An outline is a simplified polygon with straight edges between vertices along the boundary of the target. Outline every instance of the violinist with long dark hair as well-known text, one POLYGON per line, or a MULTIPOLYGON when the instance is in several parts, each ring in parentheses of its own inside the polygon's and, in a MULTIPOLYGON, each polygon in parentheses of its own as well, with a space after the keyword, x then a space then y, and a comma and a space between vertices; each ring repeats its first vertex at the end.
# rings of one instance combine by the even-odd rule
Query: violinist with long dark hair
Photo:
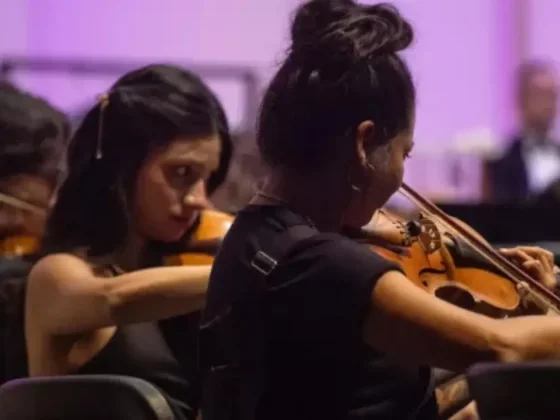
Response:
POLYGON ((58 193, 57 200, 48 218, 43 249, 45 256, 35 264, 29 276, 25 302, 25 335, 29 376, 80 374, 118 374, 142 378, 160 388, 172 407, 178 419, 194 419, 197 411, 199 390, 196 357, 199 311, 204 303, 210 269, 209 264, 186 267, 160 267, 169 250, 182 247, 199 227, 202 212, 210 207, 208 196, 223 180, 231 151, 227 121, 218 100, 197 76, 178 67, 167 65, 152 65, 129 73, 120 78, 88 113, 72 139, 68 151, 68 174, 58 193))
MULTIPOLYGON (((402 184, 405 159, 412 153, 415 118, 415 89, 411 74, 399 53, 407 49, 413 40, 412 26, 390 5, 361 6, 350 0, 329 1, 315 0, 303 4, 296 13, 291 30, 292 43, 287 57, 273 78, 263 99, 258 128, 258 146, 271 171, 268 181, 249 206, 239 212, 220 249, 213 267, 202 324, 201 353, 207 377, 203 407, 204 420, 242 418, 246 420, 307 419, 435 419, 438 414, 427 365, 462 372, 474 363, 485 361, 516 361, 560 357, 560 318, 539 316, 498 320, 460 308, 423 291, 403 274, 402 268, 339 233, 344 227, 359 230, 402 184)), ((507 254, 535 278, 547 282, 554 277, 550 253, 538 248, 510 249, 507 254)))

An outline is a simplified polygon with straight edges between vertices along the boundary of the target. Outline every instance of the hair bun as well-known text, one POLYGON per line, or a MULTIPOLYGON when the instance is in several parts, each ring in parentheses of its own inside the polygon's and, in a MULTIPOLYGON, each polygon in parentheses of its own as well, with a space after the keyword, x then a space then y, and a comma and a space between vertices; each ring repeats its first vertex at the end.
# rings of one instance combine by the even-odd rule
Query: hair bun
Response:
POLYGON ((357 6, 352 0, 314 0, 302 5, 296 12, 292 25, 291 32, 292 44, 295 48, 301 45, 308 45, 320 38, 328 29, 330 25, 346 18, 350 16, 351 10, 357 6))
POLYGON ((413 31, 409 22, 405 20, 394 6, 384 3, 371 6, 360 5, 351 0, 312 0, 298 8, 294 19, 291 31, 292 42, 291 51, 292 57, 299 57, 307 62, 311 62, 319 66, 323 63, 331 63, 342 60, 347 63, 399 52, 409 47, 413 40, 413 31))

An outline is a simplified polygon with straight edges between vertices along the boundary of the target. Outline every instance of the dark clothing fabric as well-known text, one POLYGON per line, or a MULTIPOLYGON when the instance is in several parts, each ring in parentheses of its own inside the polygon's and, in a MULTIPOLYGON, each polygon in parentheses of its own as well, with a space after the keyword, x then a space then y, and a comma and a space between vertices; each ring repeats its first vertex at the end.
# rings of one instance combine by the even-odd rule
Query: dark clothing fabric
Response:
POLYGON ((1 345, 0 352, 0 384, 10 380, 27 376, 27 355, 25 343, 23 313, 26 278, 33 264, 35 256, 20 258, 0 258, 0 340, 1 345))
POLYGON ((307 219, 285 208, 273 206, 250 206, 239 213, 225 239, 214 263, 206 306, 202 321, 201 344, 202 367, 206 375, 203 402, 203 416, 205 420, 337 419, 434 419, 437 415, 428 369, 404 368, 392 363, 365 345, 362 338, 363 325, 371 305, 371 294, 378 278, 385 272, 399 268, 363 246, 339 235, 319 233, 307 219), (248 413, 246 404, 253 404, 254 411, 248 413), (246 395, 242 394, 239 389, 247 390, 246 395))
POLYGON ((499 159, 491 161, 487 164, 489 180, 494 201, 501 202, 515 202, 525 200, 528 196, 529 192, 527 171, 522 152, 522 137, 516 136, 504 155, 499 159))
MULTIPOLYGON (((488 181, 490 185, 493 201, 498 202, 515 203, 524 201, 531 197, 530 191, 527 164, 525 160, 523 147, 525 139, 523 135, 517 135, 512 138, 511 143, 504 155, 497 159, 487 162, 488 181)), ((554 144, 554 148, 560 156, 560 145, 554 144)))
POLYGON ((196 340, 198 325, 198 315, 178 317, 156 323, 143 323, 121 326, 117 330, 115 334, 104 348, 86 364, 73 373, 82 375, 97 374, 103 374, 124 375, 144 379, 158 388, 166 398, 174 412, 175 418, 181 420, 185 419, 194 420, 197 414, 199 397, 199 379, 196 367, 196 340))
POLYGON ((126 375, 146 380, 158 388, 166 398, 178 420, 195 420, 199 406, 200 382, 197 364, 198 329, 200 314, 196 313, 171 318, 164 321, 133 324, 118 327, 114 335, 105 347, 87 363, 72 374, 101 374, 126 375))
POLYGON ((12 258, 0 257, 0 281, 16 277, 19 277, 26 274, 29 269, 32 263, 26 259, 22 258, 12 258))

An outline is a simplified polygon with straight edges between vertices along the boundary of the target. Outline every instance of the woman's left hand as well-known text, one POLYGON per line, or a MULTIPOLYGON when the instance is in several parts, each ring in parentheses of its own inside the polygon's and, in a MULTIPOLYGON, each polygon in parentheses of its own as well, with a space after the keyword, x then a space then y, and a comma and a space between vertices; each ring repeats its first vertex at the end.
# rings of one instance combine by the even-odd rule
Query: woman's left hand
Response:
POLYGON ((546 287, 552 290, 556 288, 558 284, 556 276, 559 269, 554 264, 554 257, 553 253, 540 247, 528 246, 519 246, 513 248, 503 249, 499 250, 501 254, 516 263, 528 273, 546 287))

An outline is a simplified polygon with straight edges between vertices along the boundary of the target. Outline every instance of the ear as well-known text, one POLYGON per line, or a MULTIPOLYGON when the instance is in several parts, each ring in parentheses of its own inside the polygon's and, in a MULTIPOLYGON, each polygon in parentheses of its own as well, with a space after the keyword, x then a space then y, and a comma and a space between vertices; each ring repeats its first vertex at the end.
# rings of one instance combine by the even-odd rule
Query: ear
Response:
POLYGON ((356 132, 356 150, 357 156, 362 165, 365 166, 368 164, 366 151, 367 145, 372 143, 374 132, 374 124, 371 120, 367 120, 361 122, 358 126, 356 132))

